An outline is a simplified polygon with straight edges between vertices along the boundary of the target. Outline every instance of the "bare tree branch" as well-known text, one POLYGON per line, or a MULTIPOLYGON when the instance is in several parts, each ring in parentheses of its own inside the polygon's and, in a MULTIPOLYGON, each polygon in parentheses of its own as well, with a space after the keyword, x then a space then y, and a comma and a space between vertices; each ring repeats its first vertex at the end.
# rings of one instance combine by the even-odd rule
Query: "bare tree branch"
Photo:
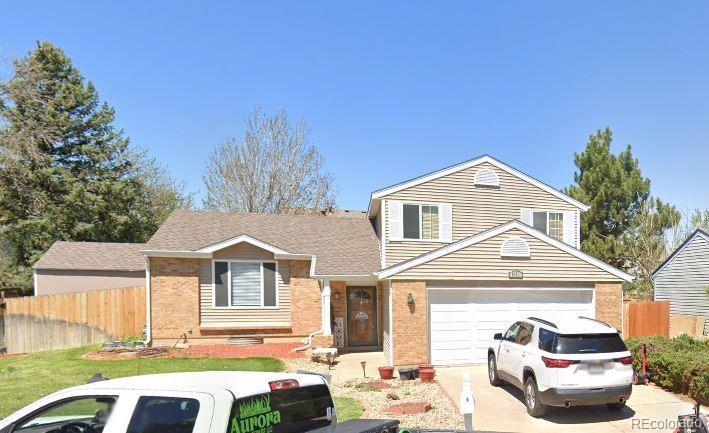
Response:
POLYGON ((232 137, 215 148, 209 159, 203 178, 207 192, 203 205, 208 209, 236 212, 279 213, 304 214, 335 207, 333 176, 325 170, 323 157, 309 141, 309 132, 305 123, 301 120, 292 126, 288 121, 286 112, 282 110, 272 116, 265 114, 257 107, 246 121, 246 131, 242 140, 232 137))

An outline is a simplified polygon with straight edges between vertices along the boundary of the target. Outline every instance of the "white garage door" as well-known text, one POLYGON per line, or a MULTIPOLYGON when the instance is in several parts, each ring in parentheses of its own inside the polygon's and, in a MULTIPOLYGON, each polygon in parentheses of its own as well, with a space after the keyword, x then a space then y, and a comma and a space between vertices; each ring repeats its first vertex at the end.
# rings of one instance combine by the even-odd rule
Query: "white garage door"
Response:
POLYGON ((490 340, 495 333, 505 331, 509 325, 520 318, 533 316, 553 321, 582 315, 594 318, 593 289, 548 290, 536 288, 532 289, 459 289, 453 290, 429 289, 431 357, 433 365, 451 365, 475 363, 484 363, 490 340))

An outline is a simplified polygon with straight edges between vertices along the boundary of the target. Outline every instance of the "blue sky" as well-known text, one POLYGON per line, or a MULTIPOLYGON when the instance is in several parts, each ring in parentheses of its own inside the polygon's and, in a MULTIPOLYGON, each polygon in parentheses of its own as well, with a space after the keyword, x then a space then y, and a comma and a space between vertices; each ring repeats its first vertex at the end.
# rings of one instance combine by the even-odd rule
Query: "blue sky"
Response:
MULTIPOLYGON (((210 150, 226 137, 243 133, 244 119, 256 104, 271 112, 284 107, 293 119, 304 118, 339 187, 338 204, 346 208, 366 208, 370 191, 486 152, 560 189, 573 181, 573 153, 582 150, 590 133, 609 124, 615 133, 614 151, 631 144, 655 195, 682 208, 709 208, 709 56, 709 2, 498 1, 478 2, 302 2, 35 2, 7 2, 0 17, 0 49, 4 58, 20 57, 39 40, 49 40, 63 48, 117 112, 117 122, 138 146, 145 147, 168 167, 175 178, 185 181, 190 190, 201 193, 201 173, 210 150)), ((7 62, 1 72, 7 78, 7 62)))

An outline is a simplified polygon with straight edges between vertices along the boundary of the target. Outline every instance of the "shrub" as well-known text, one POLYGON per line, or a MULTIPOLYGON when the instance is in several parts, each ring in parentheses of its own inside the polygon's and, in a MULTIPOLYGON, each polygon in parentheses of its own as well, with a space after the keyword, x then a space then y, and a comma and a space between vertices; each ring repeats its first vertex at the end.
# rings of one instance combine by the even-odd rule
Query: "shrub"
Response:
POLYGON ((642 367, 641 348, 644 343, 647 347, 648 371, 653 382, 662 388, 672 391, 686 394, 703 404, 708 404, 709 398, 709 341, 699 341, 685 335, 671 339, 663 337, 647 337, 631 338, 625 342, 633 356, 634 369, 640 372, 642 367))

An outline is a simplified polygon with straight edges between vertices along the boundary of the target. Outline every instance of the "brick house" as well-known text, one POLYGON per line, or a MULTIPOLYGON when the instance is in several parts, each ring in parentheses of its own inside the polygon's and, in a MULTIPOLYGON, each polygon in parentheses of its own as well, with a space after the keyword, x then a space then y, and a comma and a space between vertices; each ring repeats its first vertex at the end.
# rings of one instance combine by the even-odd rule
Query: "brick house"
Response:
POLYGON ((332 345, 351 350, 382 350, 393 366, 429 362, 440 366, 484 362, 489 338, 520 316, 537 316, 555 320, 582 315, 597 318, 622 330, 622 281, 631 281, 633 277, 581 251, 579 221, 588 206, 491 157, 484 156, 372 192, 368 210, 357 217, 219 213, 177 211, 168 218, 140 252, 145 256, 148 299, 148 331, 152 344, 171 344, 184 332, 192 344, 225 342, 231 336, 260 336, 266 341, 301 340, 313 332, 315 345, 332 345))

